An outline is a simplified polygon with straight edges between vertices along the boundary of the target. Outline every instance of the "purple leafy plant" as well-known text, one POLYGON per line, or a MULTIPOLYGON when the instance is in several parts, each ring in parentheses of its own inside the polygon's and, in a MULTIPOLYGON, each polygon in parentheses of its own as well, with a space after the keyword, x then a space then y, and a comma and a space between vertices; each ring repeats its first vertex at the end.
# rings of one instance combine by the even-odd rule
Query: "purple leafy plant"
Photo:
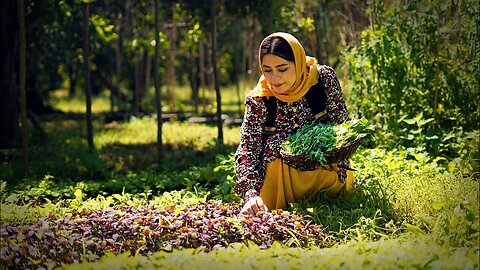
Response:
POLYGON ((52 215, 31 225, 0 224, 0 261, 8 268, 25 269, 35 267, 50 268, 75 262, 96 260, 107 252, 118 254, 128 251, 132 254, 148 255, 161 250, 169 251, 173 249, 188 248, 200 248, 207 252, 236 242, 253 243, 265 248, 270 247, 275 241, 291 246, 305 247, 311 244, 324 247, 332 244, 320 225, 308 224, 301 216, 279 210, 261 213, 255 216, 239 214, 240 210, 237 205, 229 205, 214 201, 196 204, 186 209, 179 209, 172 206, 162 209, 157 209, 153 206, 147 207, 135 207, 123 205, 101 211, 82 210, 64 218, 52 215))

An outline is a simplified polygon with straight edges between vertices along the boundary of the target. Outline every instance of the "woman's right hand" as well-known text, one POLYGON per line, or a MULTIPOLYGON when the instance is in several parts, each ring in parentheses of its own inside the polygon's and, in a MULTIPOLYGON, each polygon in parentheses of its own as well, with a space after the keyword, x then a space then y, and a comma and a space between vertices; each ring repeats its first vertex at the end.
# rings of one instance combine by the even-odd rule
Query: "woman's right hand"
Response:
POLYGON ((268 209, 267 207, 260 196, 256 196, 251 198, 245 203, 240 213, 243 214, 250 213, 248 214, 255 215, 257 212, 262 211, 268 211, 268 209))

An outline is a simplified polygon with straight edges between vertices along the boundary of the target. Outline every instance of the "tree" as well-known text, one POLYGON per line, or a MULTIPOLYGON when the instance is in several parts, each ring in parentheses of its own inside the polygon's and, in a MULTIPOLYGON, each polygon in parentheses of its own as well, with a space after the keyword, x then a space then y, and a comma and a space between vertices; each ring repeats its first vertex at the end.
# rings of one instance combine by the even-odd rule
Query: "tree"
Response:
POLYGON ((238 101, 238 113, 239 117, 242 117, 242 110, 243 100, 240 93, 240 80, 243 76, 244 73, 242 69, 241 60, 241 44, 239 36, 240 31, 241 27, 241 19, 237 18, 234 25, 235 29, 232 34, 233 34, 233 38, 234 43, 233 48, 233 68, 234 66, 233 79, 235 84, 237 97, 238 101))
POLYGON ((211 6, 211 17, 212 23, 211 21, 212 28, 211 32, 212 40, 212 58, 213 76, 215 88, 216 96, 217 108, 216 115, 217 119, 218 137, 218 142, 223 145, 223 121, 222 117, 221 98, 221 94, 219 86, 219 81, 217 63, 217 35, 216 12, 216 8, 217 0, 213 0, 211 6))
POLYGON ((163 157, 162 127, 163 123, 162 120, 161 97, 160 89, 159 72, 160 43, 160 25, 159 4, 159 0, 154 0, 154 18, 155 22, 154 27, 155 31, 155 40, 154 63, 154 76, 155 98, 155 108, 157 115, 157 143, 158 161, 160 162, 163 157))
POLYGON ((91 94, 90 73, 89 56, 90 58, 89 49, 89 15, 89 10, 90 2, 83 1, 82 4, 82 10, 83 18, 82 22, 83 28, 83 50, 85 85, 86 109, 86 116, 87 136, 87 140, 89 148, 94 149, 93 134, 92 113, 91 108, 91 94))
POLYGON ((18 6, 19 37, 19 97, 20 108, 21 122, 20 120, 21 126, 22 148, 23 159, 24 175, 28 175, 29 168, 28 155, 28 128, 27 117, 26 94, 25 86, 26 64, 26 47, 25 24, 24 0, 19 0, 17 4, 18 6))
POLYGON ((324 5, 321 0, 317 0, 317 5, 315 15, 315 25, 316 49, 316 56, 319 62, 329 65, 329 52, 328 43, 327 26, 326 19, 327 21, 326 11, 324 5))
POLYGON ((0 63, 0 74, 1 78, 0 85, 0 131, 0 148, 4 149, 18 146, 20 130, 19 129, 18 122, 19 118, 18 109, 18 96, 16 64, 16 45, 18 41, 17 6, 17 0, 5 0, 0 2, 0 63))

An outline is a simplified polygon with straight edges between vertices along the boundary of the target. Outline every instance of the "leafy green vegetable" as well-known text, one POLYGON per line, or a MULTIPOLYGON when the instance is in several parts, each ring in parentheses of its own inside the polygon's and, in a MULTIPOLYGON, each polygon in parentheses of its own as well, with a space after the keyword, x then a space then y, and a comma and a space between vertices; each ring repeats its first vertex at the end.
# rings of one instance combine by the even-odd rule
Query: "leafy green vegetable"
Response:
POLYGON ((363 137, 364 137, 373 132, 373 128, 368 122, 366 118, 363 117, 359 119, 354 119, 335 126, 333 128, 335 132, 337 140, 336 147, 337 148, 343 147, 345 145, 363 137))
POLYGON ((372 128, 364 117, 363 118, 350 120, 338 125, 331 125, 320 123, 313 123, 302 127, 294 134, 288 138, 282 145, 282 149, 288 154, 296 156, 305 156, 307 159, 316 161, 321 165, 326 165, 327 161, 326 158, 330 152, 356 140, 366 136, 372 131, 372 128))

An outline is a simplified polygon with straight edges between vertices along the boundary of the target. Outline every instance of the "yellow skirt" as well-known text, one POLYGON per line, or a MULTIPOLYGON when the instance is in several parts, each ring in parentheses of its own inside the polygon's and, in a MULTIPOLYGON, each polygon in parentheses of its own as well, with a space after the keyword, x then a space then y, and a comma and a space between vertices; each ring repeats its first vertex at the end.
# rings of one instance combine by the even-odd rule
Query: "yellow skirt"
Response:
POLYGON ((324 191, 328 196, 332 197, 336 196, 341 189, 344 188, 349 191, 353 188, 354 176, 352 171, 347 171, 347 178, 344 184, 338 178, 338 169, 335 165, 330 168, 325 167, 312 171, 299 171, 283 163, 279 158, 267 164, 264 184, 260 192, 260 196, 268 209, 278 209, 285 208, 288 204, 296 201, 320 191, 324 191))

